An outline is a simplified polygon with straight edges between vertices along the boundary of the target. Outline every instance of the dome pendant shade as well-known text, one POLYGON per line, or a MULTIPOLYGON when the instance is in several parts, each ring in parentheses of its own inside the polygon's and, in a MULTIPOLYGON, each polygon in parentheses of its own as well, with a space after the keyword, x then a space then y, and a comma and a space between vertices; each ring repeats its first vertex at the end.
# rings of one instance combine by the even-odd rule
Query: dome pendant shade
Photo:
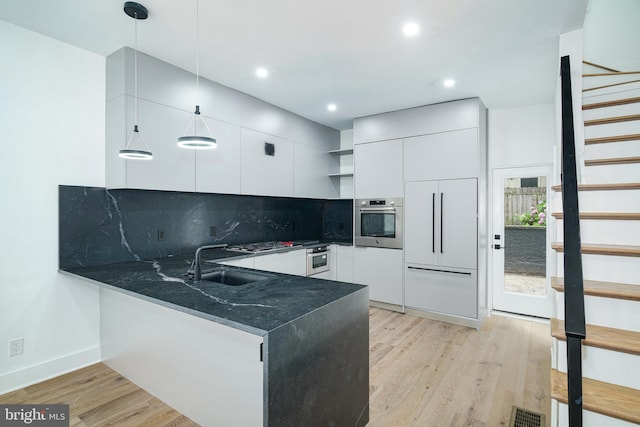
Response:
POLYGON ((138 125, 134 125, 133 133, 130 138, 125 149, 119 150, 119 157, 126 159, 141 160, 151 160, 153 156, 138 129, 138 125))
POLYGON ((199 106, 197 104, 196 107, 193 118, 188 125, 184 136, 178 138, 177 145, 182 148, 195 149, 213 149, 217 147, 216 139, 211 136, 211 132, 203 117, 200 114, 199 106), (197 130, 198 132, 199 123, 201 123, 200 127, 206 129, 208 136, 199 136, 197 130), (187 133, 193 126, 193 135, 188 135, 187 133))

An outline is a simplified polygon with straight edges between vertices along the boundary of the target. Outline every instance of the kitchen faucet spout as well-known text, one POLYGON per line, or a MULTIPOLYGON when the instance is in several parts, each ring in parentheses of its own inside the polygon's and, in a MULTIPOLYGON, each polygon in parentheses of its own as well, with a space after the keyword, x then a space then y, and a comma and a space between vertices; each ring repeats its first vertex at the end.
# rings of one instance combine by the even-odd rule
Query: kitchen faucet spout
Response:
POLYGON ((197 249, 195 253, 194 259, 191 265, 190 271, 193 275, 194 282, 200 282, 202 273, 201 270, 201 253, 206 250, 214 249, 223 248, 227 247, 227 244, 219 244, 217 245, 208 245, 202 246, 197 249))

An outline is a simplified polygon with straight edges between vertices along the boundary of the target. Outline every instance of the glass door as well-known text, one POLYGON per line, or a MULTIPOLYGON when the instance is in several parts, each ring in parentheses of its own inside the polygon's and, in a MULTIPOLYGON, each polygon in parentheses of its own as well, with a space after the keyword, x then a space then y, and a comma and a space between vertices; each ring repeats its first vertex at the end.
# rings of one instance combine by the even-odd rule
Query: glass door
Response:
POLYGON ((549 212, 547 205, 550 193, 549 180, 551 166, 502 169, 493 170, 493 222, 491 239, 493 292, 493 308, 497 310, 546 318, 550 318, 552 311, 551 290, 547 272, 550 262, 548 246, 547 219, 549 212))

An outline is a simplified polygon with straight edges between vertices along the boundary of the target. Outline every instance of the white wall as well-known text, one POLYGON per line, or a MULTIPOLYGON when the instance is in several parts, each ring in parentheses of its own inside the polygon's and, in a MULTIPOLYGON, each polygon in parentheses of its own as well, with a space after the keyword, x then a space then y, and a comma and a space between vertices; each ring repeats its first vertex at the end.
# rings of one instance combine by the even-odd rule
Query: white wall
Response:
POLYGON ((496 168, 526 166, 545 164, 551 164, 553 160, 553 149, 555 142, 555 112, 553 103, 507 109, 489 109, 489 122, 488 126, 489 140, 489 167, 491 171, 496 168))
MULTIPOLYGON (((488 223, 490 237, 494 234, 492 219, 495 214, 493 198, 493 170, 501 168, 511 168, 542 165, 552 165, 554 158, 554 147, 556 140, 556 115, 554 103, 504 109, 493 109, 488 111, 488 176, 488 209, 490 213, 488 223)), ((493 307, 493 293, 494 273, 492 268, 494 251, 488 250, 488 271, 489 307, 493 307)), ((548 262, 554 258, 547 256, 548 262)), ((553 231, 548 230, 547 237, 553 231)), ((553 211, 551 204, 549 212, 553 211)), ((490 239, 489 244, 494 243, 490 239)))
POLYGON ((0 251, 0 394, 82 366, 100 360, 99 339, 99 296, 98 289, 58 273, 58 184, 104 186, 105 59, 94 54, 0 21, 0 51, 3 57, 0 72, 0 184, 3 206, 0 210, 0 223, 3 231, 0 251), (8 341, 17 337, 24 337, 24 355, 8 357, 8 341))
POLYGON ((636 0, 590 0, 585 18, 584 29, 584 60, 623 71, 640 71, 640 58, 638 54, 638 40, 640 40, 640 27, 637 20, 640 15, 640 2, 636 0))

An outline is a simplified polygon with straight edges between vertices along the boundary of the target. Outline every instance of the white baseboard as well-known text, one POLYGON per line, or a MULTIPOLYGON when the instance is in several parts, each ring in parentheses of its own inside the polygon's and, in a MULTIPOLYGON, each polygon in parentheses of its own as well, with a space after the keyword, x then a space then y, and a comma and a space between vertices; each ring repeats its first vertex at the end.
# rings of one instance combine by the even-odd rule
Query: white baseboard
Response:
POLYGON ((381 302, 370 300, 369 302, 369 306, 372 307, 384 309, 397 312, 404 313, 404 307, 400 305, 393 304, 381 302))
POLYGON ((41 382, 101 361, 101 351, 100 346, 96 346, 75 353, 34 365, 0 375, 0 395, 41 382))
POLYGON ((406 314, 412 315, 442 322, 449 323, 472 328, 480 329, 482 323, 482 319, 475 319, 444 314, 426 311, 410 308, 406 308, 406 314))

